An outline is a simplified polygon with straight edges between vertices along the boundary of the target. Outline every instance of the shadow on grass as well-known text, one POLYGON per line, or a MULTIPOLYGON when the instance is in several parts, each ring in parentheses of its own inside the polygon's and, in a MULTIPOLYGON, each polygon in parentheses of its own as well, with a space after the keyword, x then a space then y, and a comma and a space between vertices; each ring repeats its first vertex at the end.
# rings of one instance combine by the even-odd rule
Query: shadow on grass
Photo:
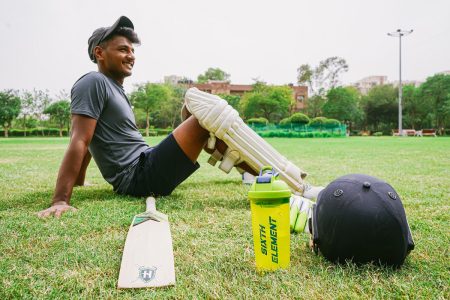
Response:
MULTIPOLYGON (((40 209, 44 209, 50 205, 54 190, 52 189, 23 194, 12 199, 12 201, 0 203, 0 211, 11 209, 25 208, 40 209)), ((95 188, 90 187, 86 188, 75 188, 71 198, 71 203, 77 204, 86 201, 105 201, 116 200, 119 198, 123 198, 130 201, 135 198, 119 195, 113 192, 112 189, 106 188, 95 188)))
MULTIPOLYGON (((235 180, 212 180, 208 181, 187 182, 176 188, 170 196, 157 197, 157 201, 164 209, 202 210, 209 207, 216 207, 230 209, 242 209, 247 208, 247 188, 235 180)), ((121 201, 133 203, 144 201, 144 197, 135 197, 117 194, 109 186, 92 186, 88 187, 75 187, 70 202, 76 206, 84 202, 98 201, 102 202, 107 201, 121 201)), ((50 205, 54 191, 53 188, 34 192, 17 195, 7 202, 0 202, 0 211, 14 209, 27 208, 35 210, 44 209, 50 205)))

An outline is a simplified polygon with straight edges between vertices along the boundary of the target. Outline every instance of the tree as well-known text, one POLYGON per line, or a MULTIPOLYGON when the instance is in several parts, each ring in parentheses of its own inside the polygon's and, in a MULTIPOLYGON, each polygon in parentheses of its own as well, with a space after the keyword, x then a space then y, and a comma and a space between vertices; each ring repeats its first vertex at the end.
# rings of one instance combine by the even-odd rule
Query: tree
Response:
POLYGON ((287 86, 269 86, 262 84, 255 84, 252 91, 244 94, 240 102, 241 111, 246 118, 255 117, 263 117, 267 119, 271 122, 277 122, 288 115, 291 102, 293 101, 291 88, 287 86))
MULTIPOLYGON (((19 116, 22 120, 22 126, 24 130, 24 134, 26 137, 26 130, 29 123, 33 124, 44 119, 44 111, 50 102, 50 96, 48 95, 48 91, 43 91, 34 89, 30 91, 23 90, 20 97, 21 99, 21 112, 19 116), (31 117, 35 120, 30 120, 31 117)), ((59 99, 68 99, 69 97, 67 93, 63 89, 60 93, 59 99)), ((43 130, 42 131, 42 135, 44 135, 43 130)))
POLYGON ((8 132, 11 126, 12 121, 19 115, 21 107, 21 102, 19 98, 14 91, 10 90, 6 90, 4 91, 0 91, 0 124, 4 129, 4 136, 8 138, 8 132))
POLYGON ((70 119, 70 102, 67 100, 60 100, 49 105, 44 111, 45 114, 49 114, 52 120, 53 119, 58 124, 59 128, 59 134, 61 138, 63 135, 63 130, 64 126, 68 126, 70 119))
POLYGON ((146 83, 137 86, 137 90, 132 93, 130 98, 135 107, 144 111, 146 118, 146 136, 149 137, 150 119, 150 113, 160 106, 160 104, 165 102, 169 100, 171 96, 171 92, 168 86, 160 84, 146 83))
POLYGON ((420 87, 419 96, 423 102, 430 104, 430 108, 429 113, 434 117, 433 124, 439 131, 441 135, 447 126, 450 125, 450 75, 438 74, 433 76, 428 78, 420 87))
POLYGON ((349 68, 347 63, 345 59, 335 56, 321 61, 317 67, 313 68, 310 65, 306 64, 301 65, 297 70, 298 74, 297 79, 298 84, 305 85, 309 86, 309 91, 311 95, 323 95, 330 88, 334 88, 339 84, 340 80, 339 78, 342 73, 347 72, 349 68))
POLYGON ((219 68, 208 68, 208 70, 203 74, 199 75, 197 79, 198 83, 205 83, 209 81, 207 80, 227 81, 229 80, 230 76, 231 75, 227 73, 219 68))
POLYGON ((315 117, 322 116, 323 114, 322 109, 326 102, 326 100, 325 96, 317 95, 313 95, 308 99, 307 106, 305 110, 306 114, 314 118, 315 117))
POLYGON ((404 85, 402 91, 403 113, 403 121, 406 127, 407 128, 418 129, 422 127, 426 124, 427 106, 418 95, 419 89, 412 85, 404 85))
MULTIPOLYGON (((26 118, 30 117, 34 118, 39 122, 46 121, 48 117, 44 112, 47 107, 50 103, 50 98, 48 90, 43 91, 35 89, 31 91, 23 91, 23 96, 20 98, 25 98, 23 102, 25 106, 22 112, 23 116, 22 117, 26 118)), ((69 95, 65 92, 61 90, 59 99, 68 99, 69 95)), ((42 136, 44 136, 44 127, 41 127, 42 136)), ((25 120, 25 125, 27 123, 25 120)))
POLYGON ((399 90, 391 85, 380 85, 372 88, 365 97, 362 97, 362 106, 365 116, 365 127, 368 127, 376 131, 386 131, 398 125, 398 101, 397 96, 399 90))
POLYGON ((21 102, 21 109, 20 116, 22 120, 22 126, 24 130, 24 136, 26 136, 27 122, 27 118, 35 112, 35 104, 33 96, 31 93, 32 92, 24 91, 20 98, 21 102))
POLYGON ((231 106, 237 110, 239 110, 240 103, 241 97, 242 96, 237 95, 225 94, 218 94, 218 96, 226 100, 231 106))
POLYGON ((167 87, 170 91, 170 96, 165 100, 167 101, 162 102, 160 107, 160 111, 158 115, 159 121, 162 125, 164 127, 170 126, 171 128, 175 128, 175 126, 179 124, 181 120, 180 117, 180 113, 183 103, 184 99, 184 95, 186 92, 186 88, 180 85, 167 85, 167 87))
POLYGON ((351 87, 337 87, 329 90, 327 94, 327 101, 323 107, 323 115, 328 118, 333 118, 342 121, 348 125, 351 130, 351 124, 358 121, 362 118, 362 112, 359 106, 359 92, 355 88, 351 87))

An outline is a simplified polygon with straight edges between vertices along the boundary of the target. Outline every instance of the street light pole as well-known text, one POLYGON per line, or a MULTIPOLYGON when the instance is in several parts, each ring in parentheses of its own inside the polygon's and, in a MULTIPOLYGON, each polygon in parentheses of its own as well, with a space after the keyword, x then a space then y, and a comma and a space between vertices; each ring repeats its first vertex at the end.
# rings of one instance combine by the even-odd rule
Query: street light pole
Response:
POLYGON ((402 36, 405 36, 410 34, 414 31, 412 30, 406 30, 397 29, 397 31, 389 33, 387 34, 390 36, 399 38, 399 88, 398 99, 399 97, 398 104, 398 128, 399 136, 403 136, 402 123, 402 77, 401 72, 402 68, 401 61, 401 40, 402 36))

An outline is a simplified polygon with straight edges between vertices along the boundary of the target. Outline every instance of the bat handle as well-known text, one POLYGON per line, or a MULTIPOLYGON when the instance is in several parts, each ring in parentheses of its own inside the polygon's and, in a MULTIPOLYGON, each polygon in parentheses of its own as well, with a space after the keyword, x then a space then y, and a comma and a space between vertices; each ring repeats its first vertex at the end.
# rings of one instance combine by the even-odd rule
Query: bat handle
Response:
POLYGON ((146 200, 146 211, 156 211, 156 207, 155 202, 156 201, 154 197, 148 197, 146 200))

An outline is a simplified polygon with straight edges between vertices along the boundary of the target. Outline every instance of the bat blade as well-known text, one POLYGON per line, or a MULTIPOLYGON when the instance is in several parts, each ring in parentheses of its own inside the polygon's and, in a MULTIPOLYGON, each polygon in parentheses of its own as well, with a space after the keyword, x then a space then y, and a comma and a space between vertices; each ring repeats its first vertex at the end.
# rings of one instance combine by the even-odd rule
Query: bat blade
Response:
MULTIPOLYGON (((152 209, 150 204, 150 209, 143 213, 135 216, 129 229, 124 248, 118 282, 118 288, 135 288, 158 287, 169 286, 175 284, 175 277, 174 260, 170 225, 168 221, 167 216, 152 209)), ((149 207, 149 203, 147 199, 147 208, 149 207)))

